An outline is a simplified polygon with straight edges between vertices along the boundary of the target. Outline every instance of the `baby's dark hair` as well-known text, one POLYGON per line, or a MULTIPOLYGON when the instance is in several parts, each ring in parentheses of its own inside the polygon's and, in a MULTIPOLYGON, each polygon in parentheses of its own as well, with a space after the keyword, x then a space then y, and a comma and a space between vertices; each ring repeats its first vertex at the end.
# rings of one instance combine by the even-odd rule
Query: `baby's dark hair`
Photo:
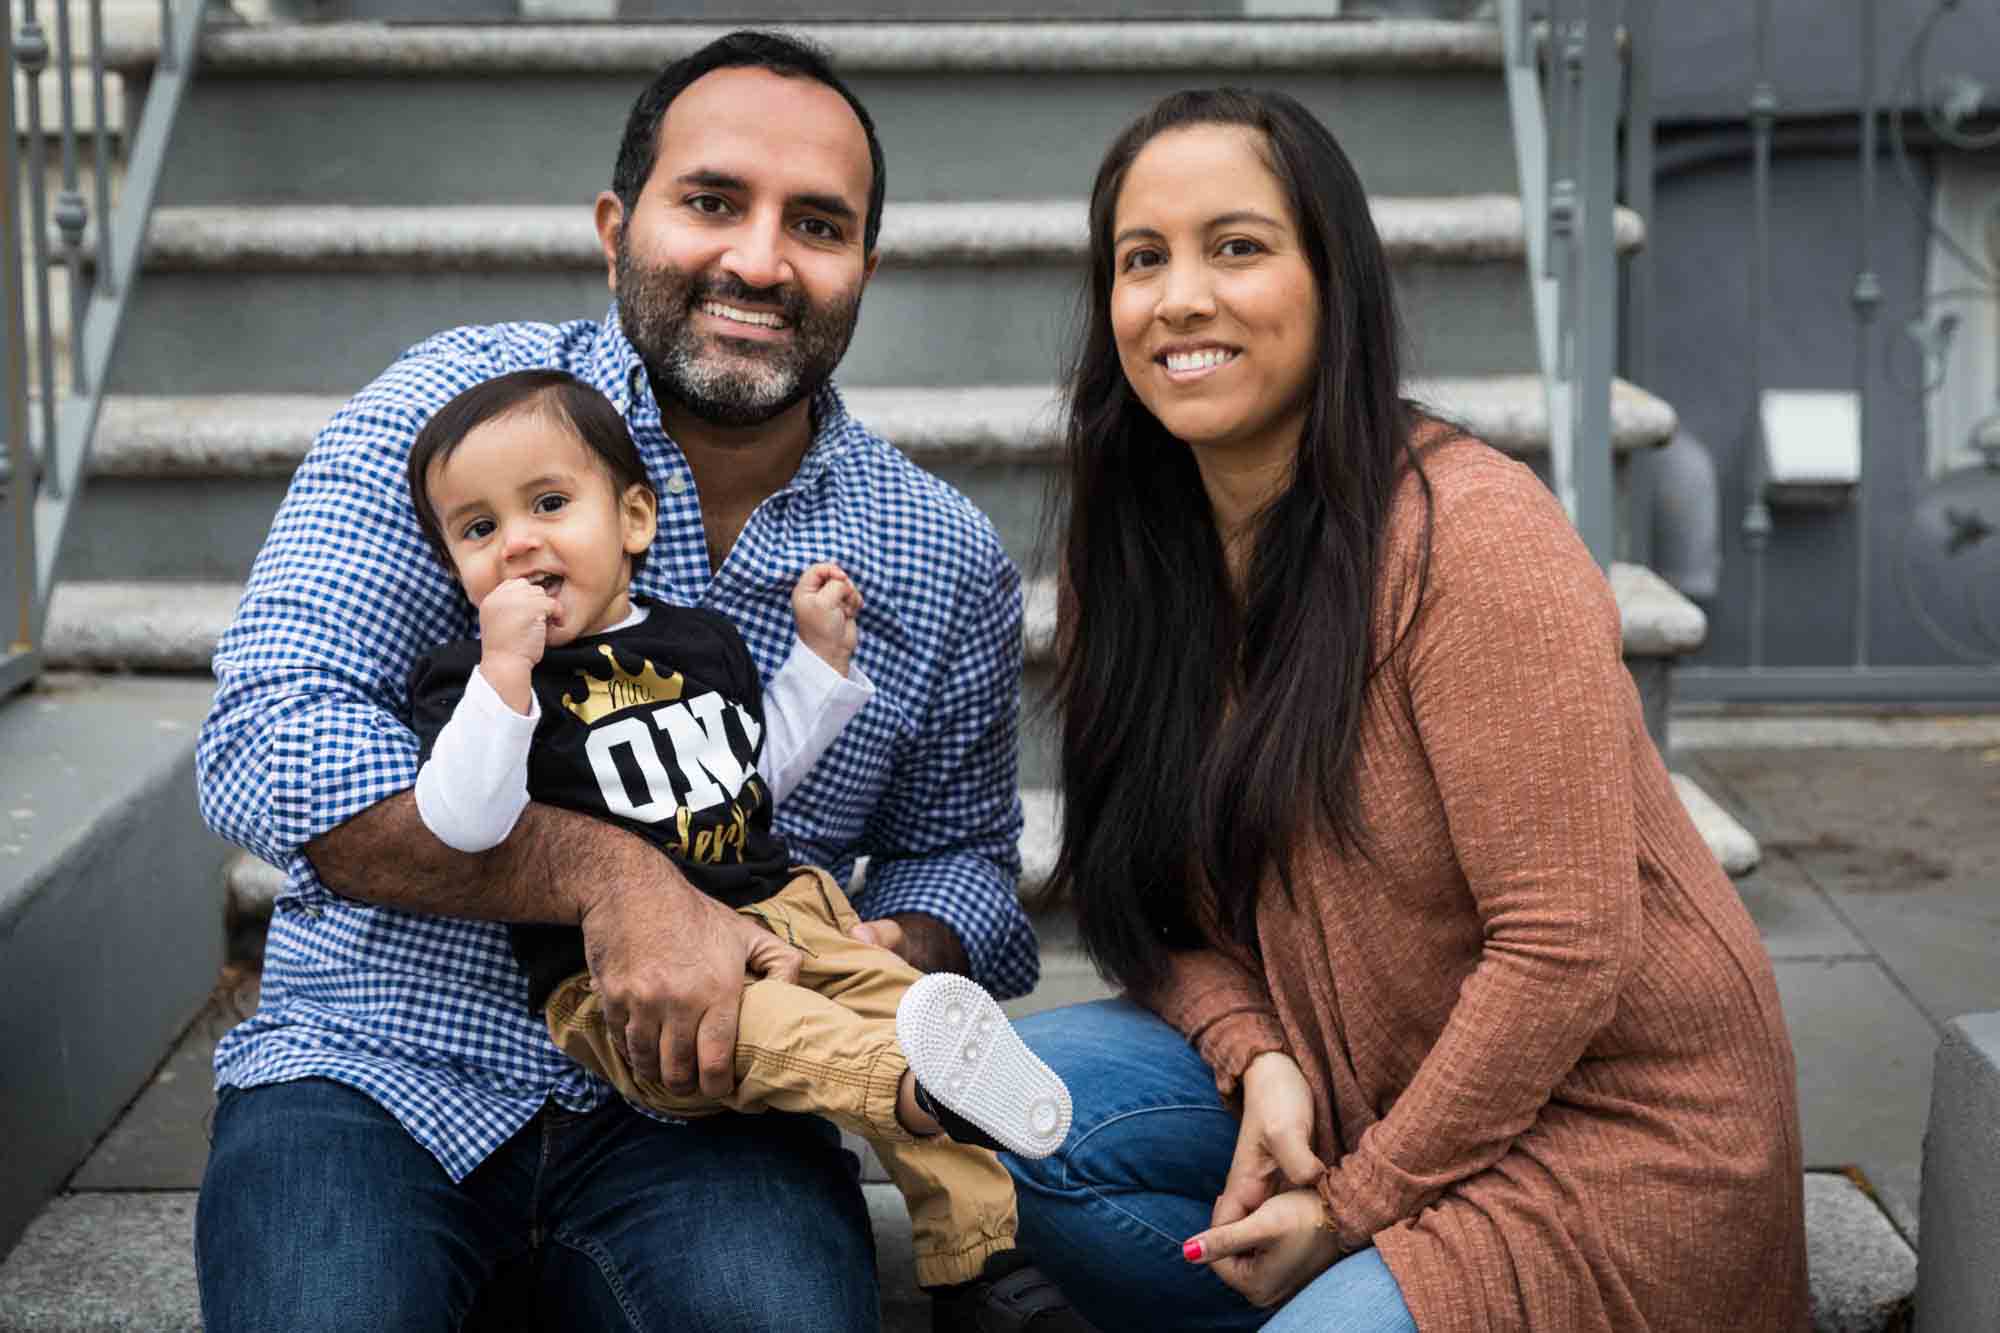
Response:
MULTIPOLYGON (((489 422, 518 411, 534 411, 573 433, 604 465, 619 496, 632 484, 654 491, 643 460, 617 409, 602 393, 567 372, 555 369, 531 369, 504 374, 466 389, 440 407, 420 429, 409 455, 407 471, 409 494, 425 539, 449 571, 455 568, 429 493, 429 468, 446 460, 472 431, 489 422)), ((644 560, 644 552, 631 556, 634 573, 644 560)))

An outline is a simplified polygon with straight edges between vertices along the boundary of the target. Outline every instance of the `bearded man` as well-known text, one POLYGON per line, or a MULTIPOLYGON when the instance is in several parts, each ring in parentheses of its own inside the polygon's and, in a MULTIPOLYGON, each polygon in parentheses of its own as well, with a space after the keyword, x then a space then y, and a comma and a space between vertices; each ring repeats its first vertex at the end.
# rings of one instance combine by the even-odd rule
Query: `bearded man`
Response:
MULTIPOLYGON (((846 878, 859 855, 871 858, 855 931, 926 969, 966 972, 1003 997, 1027 992, 1037 979, 1036 941, 1017 901, 1016 721, 1021 643, 1020 579, 981 513, 851 418, 832 382, 876 265, 885 165, 869 115, 814 51, 782 36, 737 32, 666 68, 636 102, 595 220, 615 301, 605 321, 456 328, 419 344, 332 418, 297 471, 214 663, 219 689, 197 756, 203 809, 213 828, 289 873, 271 925, 259 1009, 219 1045, 213 1147, 197 1215, 197 1262, 209 1330, 456 1329, 485 1318, 497 1273, 508 1273, 508 1315, 555 1328, 862 1330, 878 1326, 874 1252, 852 1161, 824 1121, 776 1114, 667 1123, 641 1114, 556 1050, 526 1000, 505 922, 581 925, 594 983, 640 1077, 716 1095, 732 1084, 738 999, 756 926, 694 889, 652 845, 582 814, 532 804, 500 848, 466 856, 426 836, 411 793, 419 747, 402 719, 408 669, 422 649, 473 633, 471 608, 426 548, 403 485, 407 450, 429 413, 474 382, 533 366, 565 369, 604 392, 624 417, 660 499, 658 531, 633 588, 660 602, 710 607, 735 621, 768 679, 791 646, 790 587, 806 565, 834 559, 865 592, 858 660, 879 691, 778 814, 793 856, 846 878)), ((939 1327, 1073 1327, 1031 1269, 1012 1268, 940 1304, 939 1327)))

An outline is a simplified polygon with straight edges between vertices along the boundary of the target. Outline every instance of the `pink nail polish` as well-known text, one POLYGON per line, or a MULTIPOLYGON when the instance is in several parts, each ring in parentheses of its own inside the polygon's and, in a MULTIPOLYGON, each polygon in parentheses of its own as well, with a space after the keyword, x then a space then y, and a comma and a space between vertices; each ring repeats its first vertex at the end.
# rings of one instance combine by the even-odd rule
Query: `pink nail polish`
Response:
POLYGON ((1199 1262, 1203 1255, 1203 1248, 1199 1239, 1191 1239, 1184 1242, 1183 1249, 1184 1258, 1189 1262, 1199 1262))

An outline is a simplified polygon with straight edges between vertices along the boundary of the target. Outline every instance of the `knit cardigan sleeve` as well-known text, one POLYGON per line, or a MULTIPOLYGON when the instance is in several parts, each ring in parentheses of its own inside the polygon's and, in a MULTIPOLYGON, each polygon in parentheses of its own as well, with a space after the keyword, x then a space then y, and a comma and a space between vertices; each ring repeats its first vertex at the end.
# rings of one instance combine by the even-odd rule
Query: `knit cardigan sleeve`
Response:
POLYGON ((1436 495, 1430 573, 1416 621, 1394 665, 1440 798, 1452 848, 1483 927, 1482 949, 1438 1038, 1388 1112, 1366 1129, 1320 1183, 1330 1222, 1345 1246, 1357 1250, 1394 1222, 1413 1216, 1447 1187, 1494 1164, 1529 1125, 1616 1007, 1621 979, 1639 952, 1640 909, 1629 747, 1623 711, 1632 686, 1622 662, 1618 611, 1608 586, 1552 496, 1525 468, 1498 458, 1460 473, 1436 495))
POLYGON ((1226 1101, 1236 1096, 1244 1070, 1261 1053, 1288 1050, 1286 1039, 1263 976, 1220 950, 1209 948, 1171 952, 1165 980, 1150 992, 1133 997, 1183 1035, 1212 1069, 1219 1092, 1226 1101))

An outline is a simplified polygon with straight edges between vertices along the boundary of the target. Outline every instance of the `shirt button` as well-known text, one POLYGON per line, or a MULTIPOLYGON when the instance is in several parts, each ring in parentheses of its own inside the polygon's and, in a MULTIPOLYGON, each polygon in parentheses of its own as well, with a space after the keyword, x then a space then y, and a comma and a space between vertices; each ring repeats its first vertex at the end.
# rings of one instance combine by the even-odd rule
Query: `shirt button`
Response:
POLYGON ((687 481, 683 473, 677 471, 670 474, 666 481, 666 489, 669 494, 677 496, 683 494, 687 488, 687 481))

